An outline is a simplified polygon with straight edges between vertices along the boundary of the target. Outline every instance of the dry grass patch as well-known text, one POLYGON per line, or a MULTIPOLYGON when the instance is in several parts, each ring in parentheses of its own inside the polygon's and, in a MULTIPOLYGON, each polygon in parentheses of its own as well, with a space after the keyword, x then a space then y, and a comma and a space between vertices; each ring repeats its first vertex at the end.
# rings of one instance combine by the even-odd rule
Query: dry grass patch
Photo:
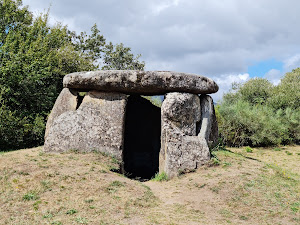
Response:
POLYGON ((39 224, 42 222, 46 224, 98 224, 113 223, 117 224, 121 222, 130 224, 132 213, 136 219, 143 215, 142 207, 152 207, 156 200, 150 190, 145 186, 138 182, 126 178, 110 171, 111 168, 116 167, 114 159, 110 157, 95 153, 84 154, 80 154, 72 152, 65 154, 46 154, 42 152, 42 148, 36 148, 2 154, 0 157, 0 209, 2 216, 0 219, 0 224, 39 224))
POLYGON ((299 145, 297 146, 283 146, 279 147, 263 148, 252 148, 253 152, 249 154, 246 150, 246 146, 245 148, 228 148, 228 149, 233 151, 233 152, 241 154, 250 157, 260 160, 266 163, 281 167, 282 168, 288 171, 295 173, 300 174, 300 168, 299 164, 300 158, 300 147, 299 145))
POLYGON ((300 177, 298 172, 300 165, 296 163, 298 148, 289 147, 278 152, 272 149, 255 149, 251 152, 247 152, 243 149, 231 149, 232 152, 226 151, 218 151, 210 166, 203 166, 193 173, 184 174, 177 178, 167 181, 153 181, 141 182, 129 179, 113 171, 117 170, 116 159, 97 153, 81 154, 73 151, 65 154, 46 154, 42 152, 42 148, 29 149, 0 154, 0 224, 300 224, 300 177), (285 151, 289 151, 293 154, 289 156, 285 151), (285 157, 290 157, 288 161, 284 161, 285 157), (277 159, 277 164, 271 161, 277 159))

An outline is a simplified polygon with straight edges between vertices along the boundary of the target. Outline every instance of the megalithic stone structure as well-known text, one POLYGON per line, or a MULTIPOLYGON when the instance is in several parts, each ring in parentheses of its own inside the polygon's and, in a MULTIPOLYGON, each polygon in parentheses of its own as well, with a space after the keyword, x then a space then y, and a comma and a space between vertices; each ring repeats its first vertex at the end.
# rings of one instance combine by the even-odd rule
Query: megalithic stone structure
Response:
POLYGON ((199 75, 166 71, 125 71, 98 71, 73 73, 65 76, 63 82, 64 88, 58 97, 47 122, 45 136, 44 152, 65 152, 71 150, 76 150, 80 152, 87 152, 96 151, 109 154, 117 158, 120 162, 123 172, 130 177, 141 177, 146 179, 150 178, 158 172, 164 172, 171 178, 183 172, 193 171, 210 160, 210 149, 216 144, 218 136, 218 128, 214 108, 213 100, 208 94, 218 92, 218 86, 213 80, 199 75), (165 95, 161 108, 155 106, 140 95, 165 95), (80 96, 79 92, 86 92, 86 96, 80 96))

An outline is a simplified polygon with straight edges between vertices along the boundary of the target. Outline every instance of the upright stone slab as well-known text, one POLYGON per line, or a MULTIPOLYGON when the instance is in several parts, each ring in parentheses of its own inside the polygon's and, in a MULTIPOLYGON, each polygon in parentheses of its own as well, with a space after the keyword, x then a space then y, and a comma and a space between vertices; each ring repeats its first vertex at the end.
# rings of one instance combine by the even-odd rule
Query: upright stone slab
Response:
POLYGON ((199 128, 199 137, 204 138, 207 142, 209 147, 212 148, 217 144, 218 140, 218 126, 216 118, 213 100, 210 95, 201 95, 200 97, 201 111, 201 122, 199 128))
POLYGON ((56 101, 50 114, 49 114, 46 126, 45 135, 45 141, 47 137, 49 132, 50 127, 52 126, 55 119, 62 114, 69 111, 75 111, 77 106, 77 92, 74 90, 68 88, 64 88, 61 92, 56 100, 56 101))
POLYGON ((161 111, 162 115, 162 132, 161 137, 162 143, 160 154, 160 164, 159 168, 160 172, 164 172, 171 178, 178 175, 181 172, 185 172, 194 170, 200 165, 205 163, 210 159, 210 155, 207 143, 205 139, 197 136, 197 127, 201 119, 200 100, 197 95, 185 93, 168 93, 162 105, 161 111))
POLYGON ((120 161, 122 157, 125 111, 126 103, 127 99, 126 95, 117 93, 106 93, 94 91, 90 91, 84 98, 82 103, 76 111, 65 112, 56 118, 50 129, 44 145, 44 151, 49 152, 65 152, 71 150, 76 150, 80 152, 100 151, 116 156, 120 161))

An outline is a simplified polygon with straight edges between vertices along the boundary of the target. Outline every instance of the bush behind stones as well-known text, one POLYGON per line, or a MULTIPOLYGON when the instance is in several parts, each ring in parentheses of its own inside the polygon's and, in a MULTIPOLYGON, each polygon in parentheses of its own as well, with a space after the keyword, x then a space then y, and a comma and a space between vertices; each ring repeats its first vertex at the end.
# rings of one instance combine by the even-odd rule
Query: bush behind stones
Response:
POLYGON ((225 95, 221 104, 216 106, 216 111, 219 127, 219 132, 223 142, 227 145, 232 146, 265 146, 298 143, 300 142, 300 67, 285 75, 278 86, 273 86, 270 82, 265 79, 259 78, 254 78, 243 84, 235 85, 233 90, 225 95))

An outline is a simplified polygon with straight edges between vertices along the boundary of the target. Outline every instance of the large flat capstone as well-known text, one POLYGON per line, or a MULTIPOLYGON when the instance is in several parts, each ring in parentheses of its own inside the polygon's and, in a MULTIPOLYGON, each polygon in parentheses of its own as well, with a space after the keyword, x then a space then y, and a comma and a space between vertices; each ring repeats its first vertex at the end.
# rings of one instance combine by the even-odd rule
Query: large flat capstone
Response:
POLYGON ((95 90, 109 92, 119 92, 127 94, 156 95, 165 94, 169 92, 183 92, 197 94, 208 94, 218 92, 218 85, 212 80, 206 77, 200 75, 167 71, 147 71, 125 70, 105 70, 103 71, 77 72, 65 76, 63 82, 64 87, 68 88, 84 90, 95 90))

